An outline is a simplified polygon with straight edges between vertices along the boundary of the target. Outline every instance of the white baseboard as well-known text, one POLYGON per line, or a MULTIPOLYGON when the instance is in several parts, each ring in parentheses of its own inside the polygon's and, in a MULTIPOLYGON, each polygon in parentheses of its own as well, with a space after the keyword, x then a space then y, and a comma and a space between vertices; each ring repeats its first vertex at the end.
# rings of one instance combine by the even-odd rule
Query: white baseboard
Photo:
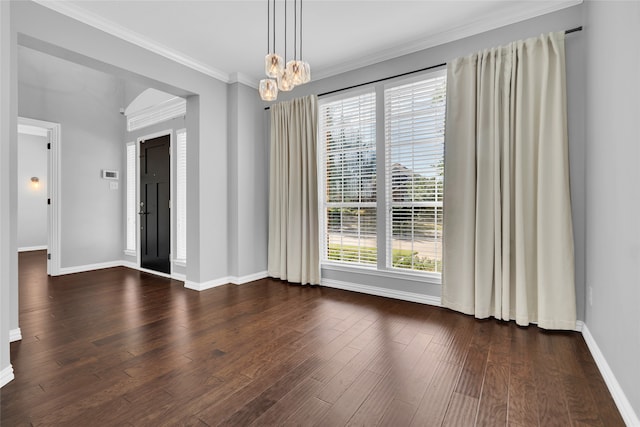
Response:
POLYGON ((174 272, 174 273, 171 274, 171 278, 179 281, 186 282, 186 275, 174 272))
POLYGON ((14 372, 11 364, 0 371, 0 388, 2 387, 14 379, 14 372))
POLYGON ((22 340, 21 328, 17 328, 9 331, 9 341, 12 342, 18 341, 22 340))
POLYGON ((198 291, 201 291, 228 284, 232 283, 230 277, 224 277, 222 278, 216 279, 205 282, 200 283, 187 280, 185 282, 185 288, 198 291))
POLYGON ((427 295, 409 292, 376 287, 329 279, 321 279, 321 285, 323 286, 373 295, 385 297, 419 303, 436 306, 441 306, 441 298, 427 295))
POLYGON ((253 281, 262 279, 268 277, 267 271, 263 271, 256 273, 240 277, 233 276, 229 276, 200 283, 187 280, 185 280, 185 288, 198 291, 201 291, 224 285, 229 284, 234 284, 239 285, 247 283, 253 281))
POLYGON ((239 285, 266 278, 268 275, 267 270, 244 276, 238 277, 234 276, 230 278, 230 282, 233 284, 239 285))
POLYGON ((45 245, 41 245, 39 246, 20 247, 18 248, 18 252, 36 251, 43 250, 47 250, 49 246, 45 245))
POLYGON ((115 267, 123 266, 124 264, 122 260, 115 261, 100 263, 69 267, 60 268, 59 275, 71 274, 96 270, 115 267))
POLYGON ((128 268, 137 270, 139 269, 138 265, 134 262, 130 261, 126 261, 125 260, 121 261, 121 266, 128 268))
POLYGON ((640 420, 638 417, 619 384, 605 358, 598 346, 594 338, 591 334, 586 324, 583 324, 581 332, 583 336, 595 362, 598 367, 623 419, 627 426, 640 426, 640 420))

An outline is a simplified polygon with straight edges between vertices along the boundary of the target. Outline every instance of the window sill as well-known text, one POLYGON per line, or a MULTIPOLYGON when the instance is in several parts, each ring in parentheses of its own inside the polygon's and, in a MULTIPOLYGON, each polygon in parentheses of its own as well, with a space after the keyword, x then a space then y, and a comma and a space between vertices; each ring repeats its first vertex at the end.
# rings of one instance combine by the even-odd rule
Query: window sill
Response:
POLYGON ((327 262, 321 264, 321 269, 334 271, 338 271, 357 274, 364 274, 393 279, 413 281, 435 285, 441 285, 441 274, 433 273, 417 273, 405 271, 391 270, 380 270, 374 267, 355 266, 327 262))

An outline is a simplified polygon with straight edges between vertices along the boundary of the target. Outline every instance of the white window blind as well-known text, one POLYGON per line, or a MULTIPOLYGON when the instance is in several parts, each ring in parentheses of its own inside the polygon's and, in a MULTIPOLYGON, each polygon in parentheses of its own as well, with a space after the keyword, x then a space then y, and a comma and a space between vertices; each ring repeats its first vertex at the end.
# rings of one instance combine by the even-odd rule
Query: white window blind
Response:
POLYGON ((426 80, 385 89, 385 103, 386 189, 387 211, 391 217, 387 220, 387 267, 440 273, 442 269, 442 240, 444 153, 444 132, 446 101, 446 74, 442 72, 432 75, 426 80))
POLYGON ((186 211, 187 207, 186 198, 187 187, 186 183, 187 179, 187 136, 186 129, 181 129, 176 132, 177 139, 176 150, 176 242, 176 261, 186 261, 187 254, 186 241, 187 236, 186 233, 186 211))
POLYGON ((136 240, 137 230, 136 226, 137 222, 136 197, 136 144, 132 142, 126 145, 126 246, 125 251, 131 254, 136 254, 136 240))
POLYGON ((351 263, 369 265, 377 263, 376 207, 376 110, 375 91, 361 95, 320 104, 320 142, 323 148, 322 152, 323 189, 321 189, 324 235, 322 252, 324 261, 351 263))

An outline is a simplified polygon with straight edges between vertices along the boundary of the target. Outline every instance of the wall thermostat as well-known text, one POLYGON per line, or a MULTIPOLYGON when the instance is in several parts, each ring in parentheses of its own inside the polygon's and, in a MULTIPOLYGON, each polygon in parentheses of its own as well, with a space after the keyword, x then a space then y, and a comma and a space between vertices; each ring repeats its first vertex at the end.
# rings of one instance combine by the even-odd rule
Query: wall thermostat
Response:
POLYGON ((118 171, 110 170, 102 170, 102 178, 105 179, 117 180, 118 178, 118 171))

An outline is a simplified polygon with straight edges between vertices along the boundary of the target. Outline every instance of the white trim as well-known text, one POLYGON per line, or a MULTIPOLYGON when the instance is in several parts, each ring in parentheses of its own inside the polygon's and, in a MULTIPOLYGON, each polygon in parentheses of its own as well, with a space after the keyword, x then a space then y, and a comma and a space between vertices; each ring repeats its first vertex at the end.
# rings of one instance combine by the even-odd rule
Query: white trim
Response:
POLYGON ((441 279, 440 274, 428 273, 430 272, 422 273, 407 271, 403 271, 399 269, 391 270, 385 270, 377 269, 376 266, 368 267, 360 265, 350 265, 334 262, 330 262, 324 261, 321 265, 321 269, 325 270, 345 272, 355 274, 365 274, 375 276, 401 280, 407 280, 434 285, 441 285, 441 279))
POLYGON ((171 279, 173 275, 166 273, 157 271, 149 269, 138 267, 133 268, 141 272, 147 273, 161 277, 171 279))
POLYGON ((22 339, 21 329, 18 327, 18 328, 10 330, 9 333, 9 341, 12 342, 23 340, 22 339))
POLYGON ((30 135, 34 136, 47 137, 48 135, 46 128, 42 127, 20 123, 18 125, 18 133, 21 134, 30 135))
POLYGON ((139 269, 135 262, 127 261, 123 260, 121 264, 121 266, 132 269, 136 270, 140 270, 139 269))
POLYGON ((187 266, 187 262, 186 259, 175 259, 171 262, 173 262, 174 266, 185 267, 187 266))
POLYGON ((171 278, 178 281, 186 282, 186 275, 184 274, 174 272, 171 274, 171 278))
POLYGON ((137 251, 129 250, 125 250, 123 251, 125 255, 135 257, 137 255, 136 252, 137 251))
POLYGON ((230 282, 233 284, 239 285, 263 279, 268 277, 268 271, 263 271, 244 276, 239 277, 235 276, 230 277, 230 282))
POLYGON ((156 105, 151 106, 127 115, 127 130, 130 132, 154 125, 162 122, 186 115, 186 99, 179 97, 175 97, 156 105))
POLYGON ((61 248, 60 240, 61 230, 61 206, 62 196, 60 186, 60 182, 61 134, 61 125, 57 123, 22 117, 18 117, 18 125, 30 126, 45 129, 47 133, 47 142, 51 144, 47 154, 48 158, 47 179, 47 198, 52 201, 47 210, 48 219, 47 232, 47 247, 49 255, 47 262, 47 274, 53 276, 61 274, 60 258, 61 248))
POLYGON ((228 83, 230 79, 228 74, 201 62, 184 54, 159 43, 120 25, 72 4, 62 1, 35 0, 36 3, 88 25, 147 50, 162 56, 187 67, 210 76, 223 82, 228 83))
POLYGON ((499 14, 493 19, 484 19, 462 26, 430 35, 420 40, 382 50, 372 55, 362 56, 327 69, 314 71, 313 80, 323 79, 392 59, 427 49, 510 25, 580 4, 584 0, 566 0, 556 2, 540 7, 537 11, 516 12, 509 14, 499 14))
POLYGON ((586 324, 582 324, 582 334, 595 362, 599 369, 606 384, 623 419, 627 426, 640 426, 640 420, 634 410, 617 380, 595 340, 591 334, 586 324))
MULTIPOLYGON (((173 151, 175 138, 173 128, 169 128, 164 130, 141 136, 136 139, 136 156, 137 160, 136 167, 136 206, 140 206, 140 172, 141 168, 140 163, 141 143, 148 140, 169 135, 170 153, 170 201, 175 200, 174 187, 174 160, 175 156, 173 151)), ((136 267, 132 268, 169 278, 171 277, 170 274, 161 273, 151 270, 147 270, 140 267, 141 263, 141 239, 140 224, 138 220, 136 222, 136 267)), ((174 213, 175 209, 170 209, 171 221, 170 227, 171 231, 170 236, 171 253, 175 253, 174 244, 175 222, 174 213)))
POLYGON ((441 298, 439 297, 403 291, 388 289, 364 285, 329 279, 321 279, 321 286, 323 286, 350 291, 385 297, 436 306, 441 307, 441 298))
POLYGON ((234 72, 229 75, 229 84, 238 83, 242 84, 257 90, 259 86, 258 82, 254 81, 248 76, 240 72, 234 72))
POLYGON ((216 279, 205 282, 200 283, 186 280, 184 286, 188 289, 199 291, 201 291, 224 285, 231 284, 231 277, 224 277, 222 278, 216 279))
POLYGON ((14 372, 11 364, 8 364, 10 365, 6 367, 0 371, 0 388, 2 387, 14 379, 14 372))
POLYGON ((582 332, 585 327, 584 322, 577 319, 576 324, 574 331, 578 332, 582 332))
MULTIPOLYGON (((350 61, 344 62, 342 66, 333 66, 327 69, 314 72, 314 79, 319 80, 380 62, 395 58, 446 43, 475 35, 580 4, 584 0, 565 0, 542 5, 537 10, 524 12, 515 11, 510 14, 500 14, 493 19, 487 18, 462 26, 430 35, 421 40, 379 51, 375 54, 361 57, 350 61)), ((241 82, 255 88, 259 85, 254 81, 249 83, 250 79, 238 72, 229 74, 201 62, 178 51, 161 44, 105 18, 67 2, 61 1, 33 0, 38 4, 103 31, 111 35, 131 43, 195 70, 227 83, 241 82)))
POLYGON ((60 268, 58 275, 62 275, 78 273, 103 269, 123 266, 123 261, 119 260, 120 261, 113 261, 101 263, 90 264, 70 267, 66 267, 60 268))
POLYGON ((18 252, 25 252, 32 251, 47 250, 49 246, 45 245, 40 245, 38 246, 20 247, 18 248, 18 252))
POLYGON ((170 274, 165 273, 152 270, 139 267, 136 263, 129 261, 121 261, 121 266, 142 272, 152 274, 160 277, 172 279, 185 282, 186 280, 186 276, 182 274, 173 272, 170 274))

